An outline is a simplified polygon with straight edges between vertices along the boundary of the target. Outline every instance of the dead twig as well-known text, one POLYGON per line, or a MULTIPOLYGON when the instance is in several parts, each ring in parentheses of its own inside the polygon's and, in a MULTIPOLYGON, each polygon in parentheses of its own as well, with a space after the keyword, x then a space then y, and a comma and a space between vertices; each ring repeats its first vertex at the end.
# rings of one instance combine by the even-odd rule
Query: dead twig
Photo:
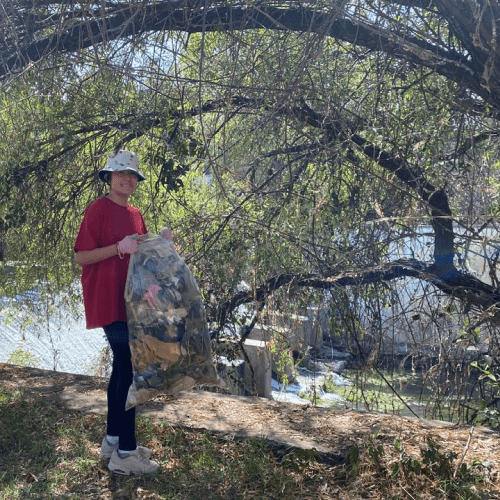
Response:
POLYGON ((474 426, 471 426, 469 433, 468 441, 467 442, 464 451, 460 460, 456 467, 453 475, 453 479, 455 479, 457 474, 460 469, 461 466, 470 447, 472 436, 474 430, 474 426))

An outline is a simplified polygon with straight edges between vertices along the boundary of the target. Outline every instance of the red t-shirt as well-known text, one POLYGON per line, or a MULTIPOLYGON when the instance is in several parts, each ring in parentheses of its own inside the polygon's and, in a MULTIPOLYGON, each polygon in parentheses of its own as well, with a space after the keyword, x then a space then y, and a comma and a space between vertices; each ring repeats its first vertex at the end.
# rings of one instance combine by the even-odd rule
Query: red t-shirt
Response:
MULTIPOLYGON (((82 271, 82 283, 87 329, 106 326, 116 321, 127 321, 124 294, 130 256, 126 253, 123 260, 117 255, 96 263, 83 266, 82 271)), ((115 244, 126 236, 136 234, 146 234, 147 230, 141 212, 136 208, 129 205, 125 207, 117 204, 105 196, 98 199, 87 208, 74 245, 74 252, 90 250, 115 244)))

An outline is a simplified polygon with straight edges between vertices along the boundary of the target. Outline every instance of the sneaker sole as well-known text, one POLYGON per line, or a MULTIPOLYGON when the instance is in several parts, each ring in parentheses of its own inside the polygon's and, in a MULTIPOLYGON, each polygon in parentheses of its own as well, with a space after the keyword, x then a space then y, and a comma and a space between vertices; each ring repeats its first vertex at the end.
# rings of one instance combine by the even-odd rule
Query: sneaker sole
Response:
POLYGON ((133 474, 132 471, 123 469, 118 467, 114 468, 109 467, 109 465, 108 464, 108 468, 110 471, 120 475, 124 475, 128 476, 133 474))
POLYGON ((128 476, 133 475, 137 476, 146 475, 150 475, 155 474, 159 471, 157 470, 149 472, 136 472, 118 467, 114 466, 110 467, 108 464, 108 468, 110 471, 120 475, 124 475, 128 476))

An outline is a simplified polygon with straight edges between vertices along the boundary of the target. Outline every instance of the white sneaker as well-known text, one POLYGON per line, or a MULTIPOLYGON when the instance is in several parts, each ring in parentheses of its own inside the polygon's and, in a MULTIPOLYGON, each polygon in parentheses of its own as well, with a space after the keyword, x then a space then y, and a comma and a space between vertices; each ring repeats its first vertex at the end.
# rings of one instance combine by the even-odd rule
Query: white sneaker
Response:
POLYGON ((139 446, 137 449, 131 452, 129 456, 121 458, 116 450, 112 453, 108 466, 109 470, 118 474, 127 475, 133 474, 135 475, 156 473, 159 466, 156 462, 148 459, 142 452, 141 448, 139 446))
MULTIPOLYGON (((109 459, 114 451, 118 449, 119 446, 118 443, 115 445, 110 445, 104 436, 102 443, 100 453, 100 459, 109 459)), ((148 458, 151 456, 152 452, 149 448, 142 446, 138 446, 137 448, 141 449, 141 453, 148 458)))

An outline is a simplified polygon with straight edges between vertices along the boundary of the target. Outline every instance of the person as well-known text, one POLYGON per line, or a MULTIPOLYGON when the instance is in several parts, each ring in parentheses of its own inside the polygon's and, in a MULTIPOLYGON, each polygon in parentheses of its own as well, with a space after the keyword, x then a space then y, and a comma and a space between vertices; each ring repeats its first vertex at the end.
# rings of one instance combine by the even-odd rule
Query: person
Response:
POLYGON ((131 352, 128 340, 127 318, 124 294, 130 255, 137 251, 138 238, 148 232, 141 211, 127 203, 130 197, 144 177, 139 168, 139 157, 133 152, 121 150, 108 156, 106 165, 99 173, 100 179, 109 185, 109 193, 93 202, 86 210, 74 245, 76 263, 82 267, 82 287, 87 329, 103 328, 113 354, 112 371, 107 390, 107 435, 103 438, 100 455, 102 459, 109 459, 108 468, 117 473, 127 475, 157 472, 158 464, 150 459, 151 449, 137 445, 135 435, 135 407, 125 411, 128 390, 133 380, 131 352))

